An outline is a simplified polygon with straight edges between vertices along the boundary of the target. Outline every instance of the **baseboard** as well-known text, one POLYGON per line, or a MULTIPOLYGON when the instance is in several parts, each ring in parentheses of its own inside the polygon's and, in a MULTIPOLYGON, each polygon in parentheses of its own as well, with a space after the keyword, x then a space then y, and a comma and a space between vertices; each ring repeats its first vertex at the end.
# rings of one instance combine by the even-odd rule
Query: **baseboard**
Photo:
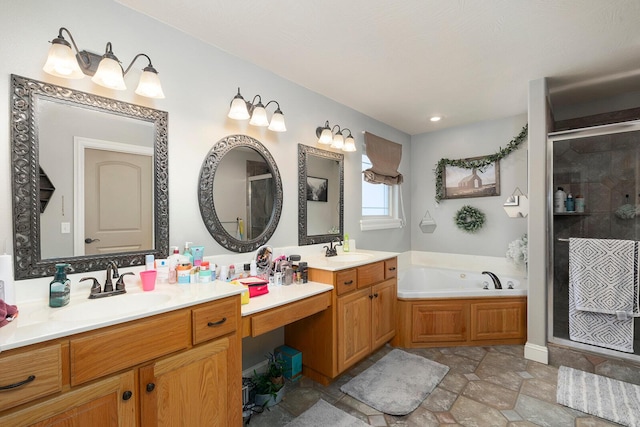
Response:
POLYGON ((545 364, 549 364, 549 354, 547 346, 542 346, 534 344, 527 342, 524 349, 524 358, 545 364))
POLYGON ((243 370, 242 375, 243 378, 252 378, 254 374, 254 371, 258 373, 264 372, 268 363, 268 360, 264 360, 264 361, 252 366, 245 370, 243 370))

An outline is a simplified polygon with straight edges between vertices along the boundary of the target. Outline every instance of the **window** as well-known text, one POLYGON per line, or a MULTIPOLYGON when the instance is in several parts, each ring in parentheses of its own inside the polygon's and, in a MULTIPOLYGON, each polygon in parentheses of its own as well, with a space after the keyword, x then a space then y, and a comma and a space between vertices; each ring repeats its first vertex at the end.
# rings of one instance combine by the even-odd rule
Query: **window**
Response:
MULTIPOLYGON (((362 231, 392 228, 398 228, 402 227, 402 221, 399 217, 399 191, 400 187, 396 185, 374 184, 365 181, 363 174, 362 183, 362 218, 360 222, 362 231)), ((364 153, 362 156, 362 170, 368 169, 372 166, 368 157, 364 153)))

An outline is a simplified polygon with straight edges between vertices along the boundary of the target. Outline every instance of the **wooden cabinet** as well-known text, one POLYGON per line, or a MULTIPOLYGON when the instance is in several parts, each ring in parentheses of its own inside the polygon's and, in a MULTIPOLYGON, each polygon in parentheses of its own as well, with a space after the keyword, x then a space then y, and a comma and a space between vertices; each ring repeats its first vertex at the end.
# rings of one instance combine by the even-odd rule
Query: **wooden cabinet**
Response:
POLYGON ((309 280, 334 285, 332 296, 333 302, 329 309, 286 326, 285 331, 285 344, 302 351, 303 355, 303 374, 323 384, 328 384, 331 380, 393 338, 396 330, 396 291, 397 283, 396 272, 397 260, 394 258, 336 272, 314 269, 309 269, 309 280))
POLYGON ((406 348, 469 345, 523 344, 526 339, 526 297, 479 297, 477 298, 466 298, 407 300, 399 299, 398 304, 398 334, 393 338, 392 345, 406 348))
POLYGON ((223 338, 160 360, 140 369, 141 426, 226 426, 229 419, 228 390, 226 370, 229 363, 229 338, 223 338))
POLYGON ((0 425, 5 426, 132 426, 183 425, 238 426, 242 425, 240 306, 239 295, 73 336, 46 343, 13 350, 0 354, 0 364, 16 368, 0 372, 0 386, 18 385, 0 393, 0 425))

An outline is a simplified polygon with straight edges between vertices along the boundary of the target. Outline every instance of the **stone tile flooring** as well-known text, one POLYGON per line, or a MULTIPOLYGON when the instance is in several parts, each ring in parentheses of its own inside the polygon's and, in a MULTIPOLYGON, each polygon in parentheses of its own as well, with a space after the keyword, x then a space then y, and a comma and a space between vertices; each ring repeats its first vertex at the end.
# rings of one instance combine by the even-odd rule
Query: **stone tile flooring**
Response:
POLYGON ((270 427, 283 426, 310 407, 321 398, 333 405, 373 426, 413 426, 417 427, 440 426, 557 426, 600 427, 618 425, 556 404, 557 366, 564 365, 638 384, 640 384, 640 366, 590 355, 550 345, 550 366, 524 359, 524 346, 462 347, 406 350, 449 366, 450 370, 443 380, 418 408, 406 416, 393 416, 381 413, 341 392, 339 387, 370 366, 390 351, 392 347, 386 346, 336 379, 333 383, 325 387, 305 377, 296 382, 288 382, 285 396, 279 404, 260 414, 254 414, 247 424, 251 427, 270 427))

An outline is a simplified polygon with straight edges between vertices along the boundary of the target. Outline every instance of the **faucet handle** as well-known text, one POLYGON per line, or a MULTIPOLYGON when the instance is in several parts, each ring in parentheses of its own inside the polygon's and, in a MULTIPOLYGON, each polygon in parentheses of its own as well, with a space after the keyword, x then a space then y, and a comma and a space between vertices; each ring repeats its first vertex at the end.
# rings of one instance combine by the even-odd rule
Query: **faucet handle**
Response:
POLYGON ((93 280, 93 283, 90 292, 90 296, 95 295, 101 293, 101 289, 99 281, 94 277, 85 277, 79 280, 80 282, 88 280, 93 280))
POLYGON ((128 272, 120 275, 118 281, 117 280, 115 289, 118 290, 125 290, 125 288, 124 277, 127 275, 134 275, 134 273, 132 272, 128 272))

